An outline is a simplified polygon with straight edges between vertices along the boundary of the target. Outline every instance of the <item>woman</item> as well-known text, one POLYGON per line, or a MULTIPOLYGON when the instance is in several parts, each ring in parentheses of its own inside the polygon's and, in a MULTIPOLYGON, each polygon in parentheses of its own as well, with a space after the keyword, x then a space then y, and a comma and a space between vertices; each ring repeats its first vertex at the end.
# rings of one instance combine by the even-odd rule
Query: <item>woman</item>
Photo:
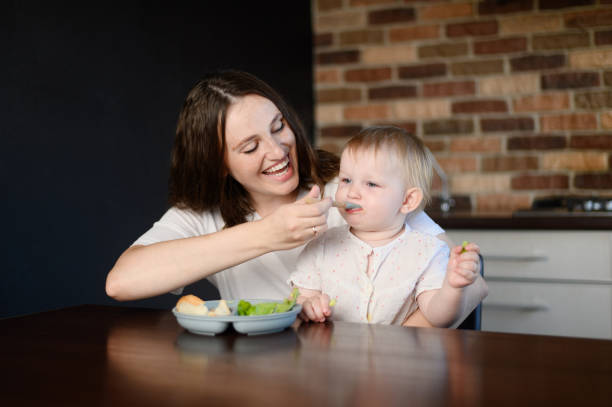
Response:
MULTIPOLYGON (((172 154, 169 199, 171 207, 155 225, 122 254, 107 277, 106 290, 108 295, 118 300, 131 300, 149 297, 172 291, 178 293, 187 285, 207 277, 219 290, 222 298, 284 298, 289 290, 286 280, 293 268, 302 245, 320 233, 344 222, 336 209, 330 210, 331 204, 330 196, 334 196, 337 185, 332 181, 338 172, 338 158, 322 151, 314 152, 296 115, 276 92, 267 84, 250 74, 237 71, 224 71, 208 75, 198 82, 188 95, 179 117, 172 154)), ((444 238, 444 231, 423 213, 408 221, 412 228, 444 238)), ((470 296, 476 306, 486 288, 482 281, 470 296)), ((419 315, 414 315, 416 323, 425 323, 419 315)))

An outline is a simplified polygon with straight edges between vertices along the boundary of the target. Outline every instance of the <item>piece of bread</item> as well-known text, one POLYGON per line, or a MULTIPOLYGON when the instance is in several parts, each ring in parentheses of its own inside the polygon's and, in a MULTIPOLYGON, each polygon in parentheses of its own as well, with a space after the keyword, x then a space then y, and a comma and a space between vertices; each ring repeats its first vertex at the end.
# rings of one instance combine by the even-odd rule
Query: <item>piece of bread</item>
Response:
POLYGON ((176 305, 176 310, 181 313, 191 315, 197 315, 204 316, 208 315, 208 309, 205 304, 205 302, 198 297, 194 295, 189 294, 181 297, 178 301, 176 305))
POLYGON ((226 316, 231 314, 231 312, 225 300, 220 300, 216 309, 214 310, 209 312, 208 316, 226 316))

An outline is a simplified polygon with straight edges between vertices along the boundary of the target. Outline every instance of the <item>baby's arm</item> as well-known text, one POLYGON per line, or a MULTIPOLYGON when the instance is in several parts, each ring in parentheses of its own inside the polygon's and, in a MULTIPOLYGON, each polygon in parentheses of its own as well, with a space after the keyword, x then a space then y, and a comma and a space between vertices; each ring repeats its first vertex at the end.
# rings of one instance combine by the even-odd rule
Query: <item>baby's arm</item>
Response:
POLYGON ((300 294, 297 299, 297 303, 302 305, 302 310, 300 314, 300 318, 305 321, 324 322, 326 318, 330 316, 331 314, 330 300, 328 295, 320 292, 322 291, 300 288, 298 286, 300 294))
POLYGON ((454 247, 451 252, 446 275, 442 287, 439 289, 422 292, 417 298, 419 306, 427 320, 437 327, 448 327, 459 321, 462 315, 468 299, 465 292, 467 287, 473 283, 477 278, 479 274, 478 270, 479 260, 478 256, 479 250, 478 246, 472 243, 466 246, 464 252, 461 246, 454 247))

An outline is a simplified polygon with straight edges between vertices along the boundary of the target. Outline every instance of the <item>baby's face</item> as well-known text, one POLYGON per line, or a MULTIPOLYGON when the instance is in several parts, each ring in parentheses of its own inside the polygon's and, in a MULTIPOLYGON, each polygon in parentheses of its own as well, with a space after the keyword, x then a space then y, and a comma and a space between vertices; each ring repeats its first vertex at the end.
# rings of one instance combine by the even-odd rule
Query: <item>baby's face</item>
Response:
POLYGON ((371 232, 378 231, 395 230, 405 222, 406 213, 401 212, 407 190, 400 166, 393 164, 397 162, 383 149, 376 154, 372 150, 344 151, 341 158, 339 177, 339 186, 335 197, 337 201, 353 203, 360 205, 362 209, 340 210, 343 217, 354 230, 371 232))

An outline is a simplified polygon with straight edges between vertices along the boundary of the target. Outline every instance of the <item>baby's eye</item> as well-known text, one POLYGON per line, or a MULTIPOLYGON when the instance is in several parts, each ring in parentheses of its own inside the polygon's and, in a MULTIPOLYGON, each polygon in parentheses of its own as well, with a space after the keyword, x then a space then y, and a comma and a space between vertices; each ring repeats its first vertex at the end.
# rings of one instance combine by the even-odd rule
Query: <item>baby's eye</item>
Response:
POLYGON ((351 182, 350 178, 343 177, 345 178, 341 178, 341 182, 347 184, 351 182))
POLYGON ((378 185, 376 183, 369 181, 368 180, 367 184, 368 187, 375 188, 373 187, 378 187, 378 185))
POLYGON ((247 144, 243 150, 243 153, 248 154, 252 153, 257 150, 258 146, 258 142, 253 142, 248 144, 247 144))

